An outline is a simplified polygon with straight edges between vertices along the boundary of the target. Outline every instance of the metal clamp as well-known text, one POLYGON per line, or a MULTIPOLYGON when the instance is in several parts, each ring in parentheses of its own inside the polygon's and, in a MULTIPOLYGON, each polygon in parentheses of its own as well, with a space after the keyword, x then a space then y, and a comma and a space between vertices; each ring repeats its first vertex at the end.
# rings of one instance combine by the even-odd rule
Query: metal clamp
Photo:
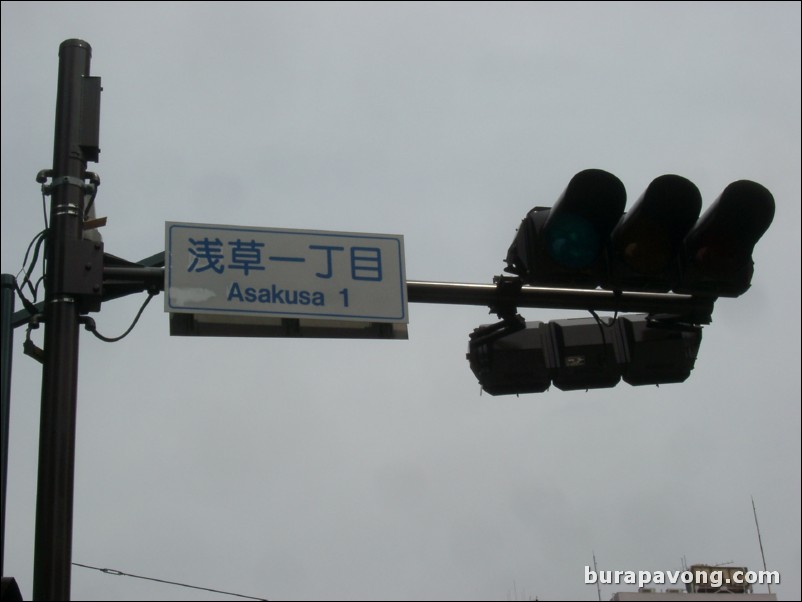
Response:
POLYGON ((95 172, 86 172, 86 178, 90 180, 86 183, 83 179, 71 176, 62 176, 53 178, 53 171, 45 169, 38 172, 35 180, 42 185, 42 190, 45 195, 51 195, 54 189, 63 185, 70 185, 78 187, 84 190, 85 194, 94 194, 97 188, 100 184, 100 178, 95 172), (50 184, 46 184, 47 178, 52 178, 50 184))
POLYGON ((489 306, 490 312, 495 314, 504 321, 513 320, 517 313, 517 299, 522 287, 522 280, 518 277, 512 277, 501 275, 493 278, 497 293, 493 302, 489 306))

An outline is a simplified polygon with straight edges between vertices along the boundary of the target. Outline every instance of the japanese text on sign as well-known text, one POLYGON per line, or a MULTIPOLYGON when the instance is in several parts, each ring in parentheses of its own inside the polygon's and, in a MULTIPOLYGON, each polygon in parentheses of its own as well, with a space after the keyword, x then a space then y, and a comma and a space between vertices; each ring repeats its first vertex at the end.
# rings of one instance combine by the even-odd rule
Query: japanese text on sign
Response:
POLYGON ((165 310, 173 312, 220 313, 230 312, 382 321, 407 322, 403 253, 403 240, 401 236, 219 226, 197 224, 167 223, 166 230, 167 265, 165 310))

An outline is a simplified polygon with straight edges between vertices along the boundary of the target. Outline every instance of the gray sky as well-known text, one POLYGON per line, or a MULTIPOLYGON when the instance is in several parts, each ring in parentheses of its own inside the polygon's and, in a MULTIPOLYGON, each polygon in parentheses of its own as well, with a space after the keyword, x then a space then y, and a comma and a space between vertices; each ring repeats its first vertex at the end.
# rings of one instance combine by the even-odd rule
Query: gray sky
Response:
MULTIPOLYGON (((533 205, 552 205, 574 173, 593 166, 613 172, 626 184, 630 204, 659 174, 678 173, 697 183, 707 207, 730 181, 752 178, 772 190, 778 207, 774 224, 756 248, 753 288, 741 298, 718 301, 692 377, 685 384, 506 397, 483 396, 465 358, 469 331, 492 318, 483 307, 410 305, 410 341, 252 340, 169 337, 167 316, 154 301, 128 339, 112 345, 81 336, 73 561, 272 599, 596 599, 596 588, 582 582, 594 549, 600 569, 669 571, 687 563, 724 563, 762 568, 749 495, 755 496, 768 566, 782 573, 780 599, 800 599, 800 3, 264 4, 2 3, 2 271, 17 274, 28 243, 44 225, 36 171, 51 167, 58 45, 66 38, 82 38, 93 46, 92 73, 103 78, 97 213, 110 219, 103 232, 107 252, 135 261, 164 250, 164 221, 404 234, 409 279, 488 283, 504 268, 503 259, 520 220, 533 205)), ((41 366, 22 354, 23 330, 17 330, 14 355, 6 569, 31 596, 41 366)), ((75 567, 71 584, 73 599, 231 599, 75 567)), ((108 302, 95 318, 102 333, 113 336, 126 330, 143 297, 108 302)), ((583 316, 569 311, 523 310, 528 321, 583 316)), ((603 598, 632 586, 603 587, 603 598)))

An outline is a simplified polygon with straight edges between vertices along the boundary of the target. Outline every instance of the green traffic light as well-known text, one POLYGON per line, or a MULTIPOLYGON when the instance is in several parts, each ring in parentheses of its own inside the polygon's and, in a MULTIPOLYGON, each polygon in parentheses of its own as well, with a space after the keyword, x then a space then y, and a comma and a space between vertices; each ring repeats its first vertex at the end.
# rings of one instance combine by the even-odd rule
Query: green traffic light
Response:
POLYGON ((546 243, 549 255, 557 263, 568 268, 579 269, 589 266, 598 258, 601 248, 601 239, 597 230, 590 221, 581 216, 573 214, 562 214, 553 220, 547 233, 546 243))
POLYGON ((525 283, 543 286, 566 286, 595 288, 604 281, 604 252, 606 241, 622 215, 626 202, 626 191, 621 181, 612 174, 598 169, 589 169, 578 173, 571 179, 566 189, 552 207, 535 207, 525 217, 507 254, 507 271, 520 276, 525 283))

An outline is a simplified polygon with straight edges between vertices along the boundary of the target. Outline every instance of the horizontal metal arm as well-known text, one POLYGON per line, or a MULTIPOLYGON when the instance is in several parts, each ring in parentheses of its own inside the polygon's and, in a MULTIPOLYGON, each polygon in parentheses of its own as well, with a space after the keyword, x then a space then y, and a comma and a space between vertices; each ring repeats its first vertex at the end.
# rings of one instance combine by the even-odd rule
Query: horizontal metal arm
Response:
MULTIPOLYGON (((547 288, 524 286, 517 290, 492 284, 478 284, 435 282, 409 280, 407 284, 408 302, 419 303, 486 306, 492 308, 497 307, 567 309, 571 310, 632 312, 658 314, 681 318, 685 321, 697 324, 710 324, 715 299, 676 294, 620 292, 601 290, 583 290, 559 288, 547 288)), ((164 291, 164 267, 118 267, 103 267, 104 301, 144 291, 164 291)), ((13 327, 27 323, 30 316, 26 309, 14 313, 13 327)))
POLYGON ((603 290, 584 290, 557 288, 545 288, 525 286, 515 293, 502 293, 496 284, 473 284, 407 281, 408 302, 496 306, 508 304, 515 307, 630 312, 684 316, 692 323, 709 324, 715 299, 663 293, 648 293, 618 292, 603 290))
MULTIPOLYGON (((486 306, 490 307, 509 306, 519 308, 538 308, 649 313, 682 317, 686 321, 698 324, 709 324, 715 299, 673 294, 616 292, 603 290, 582 290, 558 288, 545 288, 525 286, 511 293, 509 288, 501 289, 495 284, 475 284, 420 281, 409 280, 407 284, 408 302, 419 303, 486 306)), ((164 267, 103 267, 104 288, 109 290, 104 296, 104 301, 144 291, 164 291, 164 267)), ((14 314, 13 328, 24 324, 31 318, 29 312, 23 309, 14 314)))
MULTIPOLYGON (((473 284, 418 281, 410 280, 407 284, 408 301, 412 303, 475 305, 493 307, 504 306, 580 310, 632 312, 681 316, 694 323, 708 324, 713 310, 714 299, 675 294, 618 292, 602 290, 582 290, 558 288, 522 287, 516 291, 493 284, 473 284)), ((163 291, 164 281, 164 268, 129 268, 105 268, 104 279, 141 283, 141 290, 158 288, 163 291)))

